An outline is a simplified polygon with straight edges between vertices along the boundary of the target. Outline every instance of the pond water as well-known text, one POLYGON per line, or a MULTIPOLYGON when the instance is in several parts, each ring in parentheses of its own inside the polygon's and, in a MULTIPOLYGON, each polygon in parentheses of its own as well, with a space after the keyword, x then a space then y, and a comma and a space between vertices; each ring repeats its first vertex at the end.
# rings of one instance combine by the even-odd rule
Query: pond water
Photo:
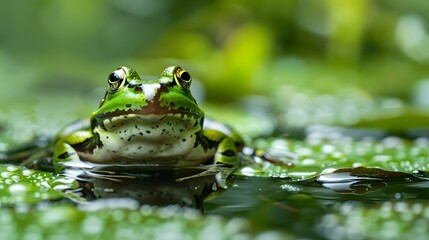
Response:
MULTIPOLYGON (((420 219, 424 221, 428 220, 429 181, 413 176, 405 175, 400 177, 382 179, 367 177, 353 180, 348 177, 334 176, 335 180, 331 179, 314 179, 300 182, 277 179, 265 179, 244 177, 236 179, 234 186, 225 193, 218 197, 207 202, 204 209, 207 214, 216 214, 228 217, 235 217, 239 216, 250 219, 253 231, 265 231, 274 229, 291 233, 295 236, 310 238, 357 239, 365 239, 369 237, 380 236, 387 226, 372 226, 378 223, 383 224, 390 221, 400 228, 410 227, 420 219), (407 223, 400 217, 401 213, 409 214, 407 223)), ((411 236, 413 231, 402 233, 411 236)))
MULTIPOLYGON (((287 238, 358 239, 382 238, 387 239, 424 239, 429 233, 429 183, 426 171, 429 167, 429 139, 425 134, 407 136, 405 125, 402 132, 375 129, 364 129, 361 125, 342 127, 333 127, 310 122, 319 113, 313 105, 305 107, 295 103, 298 109, 288 108, 287 113, 274 116, 254 109, 249 114, 208 106, 212 115, 223 117, 220 121, 228 122, 245 135, 251 144, 274 155, 283 155, 286 164, 278 164, 260 159, 244 159, 242 167, 231 180, 231 186, 225 191, 215 187, 213 175, 178 183, 174 178, 196 173, 202 169, 188 169, 184 172, 133 175, 127 174, 112 174, 107 171, 99 171, 76 174, 71 178, 6 164, 0 166, 0 222, 5 223, 0 232, 13 232, 18 239, 28 236, 54 236, 62 232, 72 239, 86 237, 112 238, 126 232, 132 237, 147 234, 161 238, 173 235, 172 239, 217 235, 216 239, 283 239, 287 238), (284 118, 297 118, 298 111, 305 110, 306 127, 295 125, 283 125, 284 118), (55 228, 42 223, 47 219, 60 227, 55 228), (186 208, 170 208, 166 205, 177 204, 186 208), (145 233, 141 232, 141 226, 149 226, 145 233), (187 208, 197 209, 189 214, 187 208), (271 137, 256 137, 263 135, 271 137)), ((49 128, 45 123, 53 120, 52 114, 37 115, 32 126, 31 118, 22 118, 19 112, 5 112, 3 118, 7 120, 1 130, 0 151, 29 139, 40 125, 45 130, 49 128)), ((39 147, 48 143, 43 133, 36 142, 25 147, 39 147)), ((328 122, 341 121, 336 114, 322 119, 328 122)), ((339 101, 330 101, 338 108, 344 108, 339 101)), ((54 132, 61 123, 56 122, 50 130, 54 132)), ((413 118, 417 115, 404 113, 403 117, 413 118)), ((392 123, 395 118, 387 118, 387 122, 392 123)), ((253 99, 252 106, 259 105, 253 99)), ((46 100, 47 105, 56 103, 46 100)))
MULTIPOLYGON (((119 211, 126 215, 139 211, 140 206, 167 206, 171 204, 178 204, 184 207, 194 208, 204 214, 199 221, 208 223, 211 217, 221 217, 226 223, 218 227, 224 231, 229 228, 234 237, 244 233, 244 239, 269 236, 275 239, 293 238, 364 239, 389 236, 386 239, 407 238, 417 232, 427 233, 427 224, 422 223, 429 221, 429 182, 425 172, 417 171, 410 173, 387 171, 376 168, 344 168, 303 180, 294 180, 290 178, 254 177, 239 175, 233 177, 231 185, 225 192, 215 188, 214 177, 199 178, 177 183, 174 179, 179 175, 168 173, 149 175, 140 174, 134 177, 124 175, 88 174, 79 175, 79 186, 65 178, 61 178, 45 173, 4 164, 0 180, 2 191, 0 219, 10 216, 18 225, 33 221, 21 214, 41 216, 51 211, 70 220, 70 225, 82 225, 77 219, 94 217, 108 226, 111 211, 119 211), (87 212, 85 208, 92 209, 91 204, 95 206, 97 213, 87 212), (390 232, 390 228, 401 229, 396 235, 390 232), (61 206, 73 209, 58 210, 61 206), (8 212, 7 209, 14 209, 15 213, 8 212), (100 215, 100 210, 109 212, 100 215), (70 216, 70 211, 78 211, 70 216)), ((181 224, 189 223, 189 219, 172 220, 167 218, 151 227, 158 228, 177 220, 181 224)), ((53 230, 46 230, 44 226, 34 222, 36 228, 45 234, 51 234, 53 230)), ((118 231, 121 227, 117 224, 110 226, 118 231)), ((186 213, 179 211, 171 214, 179 216, 186 213)), ((152 211, 150 217, 158 216, 158 212, 152 211)), ((189 234, 186 228, 178 232, 189 234)))

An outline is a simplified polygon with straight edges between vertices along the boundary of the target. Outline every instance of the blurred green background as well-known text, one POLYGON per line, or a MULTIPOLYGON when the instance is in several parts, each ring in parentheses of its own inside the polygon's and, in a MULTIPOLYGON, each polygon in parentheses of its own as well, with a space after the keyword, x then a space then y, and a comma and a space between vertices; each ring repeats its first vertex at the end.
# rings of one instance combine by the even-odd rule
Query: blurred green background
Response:
MULTIPOLYGON (((0 2, 0 153, 13 145, 31 140, 36 135, 54 134, 66 124, 79 118, 86 118, 96 108, 106 89, 106 78, 111 71, 122 65, 134 68, 142 77, 157 76, 169 65, 181 65, 194 76, 193 92, 208 114, 225 122, 236 121, 234 127, 248 139, 263 136, 290 134, 291 129, 319 124, 360 128, 372 127, 387 130, 402 137, 410 130, 427 129, 429 118, 429 5, 425 0, 406 1, 400 0, 286 0, 282 1, 240 0, 233 1, 219 0, 200 1, 192 0, 75 0, 5 1, 0 2)), ((303 141, 291 137, 275 139, 257 139, 254 143, 259 147, 279 147, 301 155, 293 169, 267 165, 261 171, 268 176, 282 179, 261 178, 245 179, 208 205, 208 215, 240 215, 254 220, 253 230, 275 226, 306 236, 317 233, 318 237, 328 238, 331 233, 347 235, 350 239, 385 238, 386 232, 392 238, 425 238, 428 234, 427 173, 423 185, 413 185, 408 178, 397 188, 377 192, 370 181, 359 186, 374 191, 374 195, 339 195, 320 186, 290 185, 285 176, 300 179, 309 178, 332 168, 365 166, 417 174, 428 172, 428 138, 413 140, 391 137, 374 141, 378 133, 358 131, 343 135, 322 128, 312 130, 303 141), (351 201, 375 200, 380 205, 347 205, 344 196, 350 196, 351 201), (364 140, 354 140, 348 136, 359 137, 364 140)), ((41 213, 2 208, 0 213, 1 233, 34 233, 35 222, 58 236, 68 235, 73 239, 87 228, 89 233, 104 231, 103 222, 80 210, 59 207, 41 213)), ((3 165, 0 182, 3 198, 12 203, 29 202, 56 197, 59 192, 32 186, 50 174, 34 175, 29 171, 3 165), (35 192, 37 197, 27 200, 22 197, 35 192)), ((139 224, 149 218, 143 214, 141 218, 132 210, 130 221, 119 219, 117 224, 111 224, 110 215, 104 215, 106 229, 122 233, 130 226, 140 231, 145 229, 139 224)), ((192 218, 203 226, 219 229, 207 235, 229 234, 238 221, 217 223, 192 218)), ((172 220, 168 217, 154 223, 155 233, 176 233, 162 226, 172 220)), ((185 230, 206 231, 188 220, 179 220, 185 230)), ((251 174, 245 176, 255 176, 262 167, 254 164, 251 174)), ((113 236, 109 230, 105 236, 113 236)))
MULTIPOLYGON (((60 118, 61 125, 75 117, 88 117, 88 111, 82 111, 83 107, 94 110, 105 89, 105 79, 112 70, 121 65, 135 68, 141 75, 157 76, 167 65, 180 65, 190 71, 199 86, 198 98, 210 101, 231 102, 247 95, 256 94, 270 97, 290 94, 283 86, 291 86, 310 89, 319 93, 339 93, 351 88, 363 96, 384 96, 393 97, 405 102, 427 105, 427 101, 420 99, 415 89, 421 89, 429 75, 429 28, 428 24, 429 9, 426 1, 358 0, 342 1, 338 0, 238 1, 174 1, 124 0, 120 1, 86 0, 64 1, 45 0, 41 1, 1 1, 0 32, 0 72, 1 80, 0 97, 1 119, 9 119, 15 114, 32 112, 37 116, 42 110, 47 118, 60 118), (60 114, 62 109, 67 115, 60 114)), ((282 99, 273 98, 275 102, 281 104, 282 99)))

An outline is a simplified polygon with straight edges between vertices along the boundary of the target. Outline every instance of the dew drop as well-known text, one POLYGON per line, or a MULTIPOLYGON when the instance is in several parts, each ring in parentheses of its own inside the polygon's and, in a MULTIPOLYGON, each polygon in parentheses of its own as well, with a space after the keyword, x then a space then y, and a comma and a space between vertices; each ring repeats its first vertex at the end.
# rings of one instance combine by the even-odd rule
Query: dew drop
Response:
POLYGON ((22 175, 25 176, 29 176, 33 174, 34 173, 30 170, 26 169, 22 171, 22 175))
POLYGON ((9 172, 1 172, 0 176, 3 178, 9 178, 12 174, 9 172))
POLYGON ((103 228, 103 223, 99 218, 92 216, 90 216, 82 222, 82 231, 88 234, 98 234, 102 232, 103 228))
POLYGON ((22 195, 27 192, 27 187, 25 185, 17 183, 18 184, 14 184, 9 187, 9 192, 13 195, 22 195))
POLYGON ((9 166, 6 168, 8 169, 6 170, 11 172, 19 170, 19 168, 15 166, 9 166))

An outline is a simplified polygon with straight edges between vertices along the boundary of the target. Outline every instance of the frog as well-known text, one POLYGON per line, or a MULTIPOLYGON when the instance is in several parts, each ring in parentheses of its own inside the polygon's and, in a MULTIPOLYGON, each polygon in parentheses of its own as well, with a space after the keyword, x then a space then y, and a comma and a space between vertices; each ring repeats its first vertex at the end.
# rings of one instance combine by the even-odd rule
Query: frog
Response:
POLYGON ((53 140, 50 158, 31 158, 23 164, 29 166, 47 165, 46 160, 55 173, 63 173, 69 169, 78 168, 82 166, 127 166, 132 168, 136 166, 145 166, 154 169, 174 169, 192 167, 207 166, 202 172, 189 176, 178 178, 177 181, 182 181, 203 176, 214 175, 216 180, 217 186, 224 189, 228 188, 228 179, 237 169, 240 165, 239 155, 245 145, 241 136, 225 124, 206 118, 203 110, 197 103, 191 92, 192 77, 190 73, 180 66, 172 66, 165 68, 157 79, 142 79, 134 69, 122 66, 110 73, 107 78, 107 88, 97 110, 93 112, 87 120, 76 122, 65 127, 53 140))

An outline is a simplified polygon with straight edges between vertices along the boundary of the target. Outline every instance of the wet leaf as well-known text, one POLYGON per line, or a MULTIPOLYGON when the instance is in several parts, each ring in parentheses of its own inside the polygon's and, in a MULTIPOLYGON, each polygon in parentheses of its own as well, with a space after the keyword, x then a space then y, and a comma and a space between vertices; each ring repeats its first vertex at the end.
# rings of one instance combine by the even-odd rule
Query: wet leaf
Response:
POLYGON ((58 190, 72 189, 77 187, 75 181, 67 178, 50 173, 27 169, 25 168, 12 165, 0 165, 0 205, 12 205, 24 203, 25 204, 32 204, 47 200, 54 200, 62 198, 67 194, 58 190))
POLYGON ((382 169, 376 168, 357 167, 355 168, 344 168, 338 169, 332 172, 332 174, 344 173, 348 173, 352 176, 357 177, 362 177, 381 178, 392 178, 396 177, 407 176, 408 174, 400 172, 388 171, 382 169))
MULTIPOLYGON (((260 139, 254 142, 256 147, 263 149, 269 149, 276 148, 299 155, 297 159, 289 158, 284 159, 294 165, 291 167, 286 167, 262 161, 257 163, 252 163, 252 169, 261 177, 271 177, 286 176, 296 180, 301 180, 310 179, 323 173, 337 171, 347 171, 351 174, 385 178, 396 177, 401 174, 400 172, 411 174, 415 171, 429 171, 429 140, 425 138, 420 138, 413 140, 404 139, 396 137, 389 137, 379 140, 371 138, 365 138, 360 140, 356 140, 339 132, 331 132, 331 135, 322 135, 315 133, 309 136, 304 140, 296 140, 283 138, 260 139)), ((249 176, 249 173, 244 174, 240 172, 238 174, 249 176)), ((249 165, 242 169, 249 169, 249 165)))

